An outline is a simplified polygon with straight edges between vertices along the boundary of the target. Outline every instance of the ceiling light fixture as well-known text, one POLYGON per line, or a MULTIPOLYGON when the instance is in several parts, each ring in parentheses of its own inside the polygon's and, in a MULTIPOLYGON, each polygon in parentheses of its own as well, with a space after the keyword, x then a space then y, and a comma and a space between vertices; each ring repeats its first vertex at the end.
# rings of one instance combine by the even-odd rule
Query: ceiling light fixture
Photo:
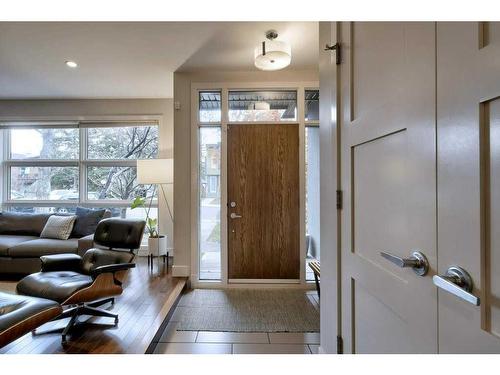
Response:
POLYGON ((270 104, 264 101, 259 101, 254 103, 254 110, 262 110, 269 111, 270 109, 270 104))
POLYGON ((68 67, 73 68, 75 68, 79 65, 74 61, 66 61, 65 63, 68 67))
POLYGON ((266 34, 267 41, 263 41, 260 45, 255 48, 255 66, 259 69, 267 71, 279 70, 288 66, 291 61, 291 47, 288 43, 281 41, 275 41, 279 34, 274 30, 269 30, 266 34))

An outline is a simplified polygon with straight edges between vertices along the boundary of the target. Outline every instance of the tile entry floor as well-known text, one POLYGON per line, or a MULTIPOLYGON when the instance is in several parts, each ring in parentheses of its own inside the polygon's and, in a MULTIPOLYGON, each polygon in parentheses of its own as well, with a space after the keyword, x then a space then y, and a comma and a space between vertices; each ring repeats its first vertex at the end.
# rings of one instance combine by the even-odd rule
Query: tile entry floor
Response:
MULTIPOLYGON (((257 333, 243 332, 220 332, 198 331, 177 331, 180 315, 174 312, 155 349, 154 354, 317 354, 319 345, 319 333, 291 333, 261 332, 257 333)), ((315 307, 319 310, 319 301, 316 291, 305 292, 315 307)))

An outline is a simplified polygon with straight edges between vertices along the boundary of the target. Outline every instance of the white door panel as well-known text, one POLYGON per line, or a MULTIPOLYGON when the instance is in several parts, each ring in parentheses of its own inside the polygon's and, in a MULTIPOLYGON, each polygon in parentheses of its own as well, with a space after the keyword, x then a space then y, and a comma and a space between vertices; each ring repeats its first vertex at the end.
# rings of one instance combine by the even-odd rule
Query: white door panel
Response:
POLYGON ((500 23, 470 23, 437 23, 437 78, 438 180, 438 227, 439 273, 443 274, 449 266, 458 265, 469 271, 474 283, 473 293, 481 298, 481 305, 477 307, 443 291, 439 291, 439 348, 441 353, 500 353, 500 130, 500 23))
POLYGON ((343 113, 341 145, 342 153, 342 187, 344 191, 344 209, 342 213, 342 319, 345 352, 366 353, 432 353, 437 351, 437 293, 430 279, 436 263, 435 139, 435 23, 343 23, 342 30, 343 61, 341 66, 343 113), (431 269, 426 277, 419 276, 409 268, 401 268, 381 257, 379 252, 384 251, 408 258, 414 250, 419 250, 427 256, 431 269))

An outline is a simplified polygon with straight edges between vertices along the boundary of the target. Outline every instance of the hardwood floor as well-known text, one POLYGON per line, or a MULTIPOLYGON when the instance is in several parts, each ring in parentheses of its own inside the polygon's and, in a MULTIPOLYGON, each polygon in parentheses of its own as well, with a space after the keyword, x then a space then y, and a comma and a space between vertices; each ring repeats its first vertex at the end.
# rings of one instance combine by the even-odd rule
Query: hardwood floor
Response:
MULTIPOLYGON (((185 286, 186 278, 172 278, 170 269, 168 270, 160 263, 160 274, 156 273, 157 261, 154 262, 155 268, 153 273, 149 270, 146 257, 140 257, 137 262, 137 266, 128 273, 124 282, 125 287, 122 295, 117 297, 115 305, 109 310, 119 314, 119 326, 105 329, 96 325, 85 325, 86 329, 78 329, 68 336, 68 343, 66 348, 61 347, 61 334, 27 335, 0 349, 0 353, 15 354, 68 353, 87 353, 96 354, 117 353, 144 354, 154 336, 185 286)), ((68 320, 63 320, 56 322, 52 322, 40 327, 37 331, 41 332, 58 327, 64 327, 68 320)), ((88 322, 97 323, 112 323, 112 319, 106 318, 91 318, 88 322)))

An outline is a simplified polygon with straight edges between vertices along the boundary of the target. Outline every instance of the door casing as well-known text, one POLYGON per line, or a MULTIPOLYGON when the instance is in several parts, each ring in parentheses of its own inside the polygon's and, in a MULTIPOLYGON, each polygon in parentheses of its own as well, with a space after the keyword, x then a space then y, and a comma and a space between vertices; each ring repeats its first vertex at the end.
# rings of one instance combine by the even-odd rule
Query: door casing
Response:
MULTIPOLYGON (((300 237, 305 239, 305 151, 304 146, 305 136, 304 105, 304 93, 306 89, 318 89, 319 81, 298 81, 252 82, 231 81, 213 82, 192 82, 191 87, 191 202, 190 214, 191 222, 191 262, 190 273, 192 286, 198 288, 237 288, 250 286, 254 288, 285 288, 314 289, 314 283, 305 281, 305 241, 300 241, 300 280, 291 282, 287 281, 272 281, 268 283, 264 280, 247 280, 243 283, 229 283, 228 278, 227 266, 228 262, 227 242, 227 125, 245 126, 245 122, 229 123, 227 116, 228 109, 227 104, 228 91, 233 90, 250 90, 261 89, 278 90, 282 89, 291 90, 297 90, 297 122, 289 122, 299 124, 299 154, 300 206, 300 237), (198 93, 204 90, 220 90, 222 95, 222 116, 220 125, 222 130, 221 171, 221 281, 208 281, 199 279, 199 248, 198 235, 199 215, 198 211, 199 203, 198 169, 199 165, 198 147, 199 143, 198 100, 198 93)), ((252 122, 253 125, 260 122, 252 122)))

